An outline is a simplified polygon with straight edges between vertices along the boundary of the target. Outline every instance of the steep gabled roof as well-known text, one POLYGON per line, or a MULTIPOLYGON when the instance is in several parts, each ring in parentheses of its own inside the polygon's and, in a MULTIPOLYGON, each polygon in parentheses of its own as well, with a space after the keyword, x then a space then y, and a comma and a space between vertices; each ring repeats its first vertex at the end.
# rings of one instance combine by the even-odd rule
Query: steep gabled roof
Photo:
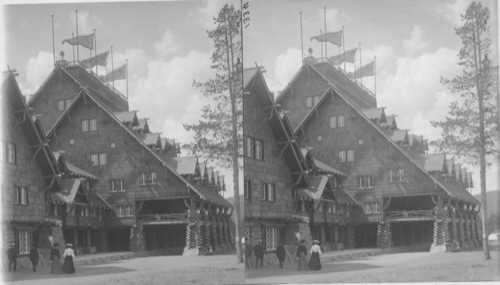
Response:
POLYGON ((317 111, 318 109, 326 99, 329 96, 333 96, 333 93, 331 89, 329 87, 320 98, 317 104, 314 105, 304 117, 301 121, 297 126, 294 131, 294 133, 298 132, 309 120, 317 111))
POLYGON ((331 185, 329 185, 329 179, 327 175, 321 175, 319 176, 309 176, 309 180, 310 186, 309 188, 304 188, 297 191, 297 194, 302 197, 317 200, 321 199, 324 191, 328 184, 331 190, 331 185))
POLYGON ((379 122, 385 122, 386 120, 386 118, 384 108, 379 107, 377 108, 368 108, 362 109, 362 111, 369 119, 378 121, 379 122))
POLYGON ((148 133, 141 135, 141 137, 146 145, 151 146, 161 146, 160 134, 158 133, 148 133))
POLYGON ((253 68, 245 68, 243 71, 243 84, 245 90, 248 86, 248 85, 258 73, 259 72, 259 68, 255 67, 253 68))
POLYGON ((424 167, 427 171, 432 172, 440 172, 447 168, 446 165, 446 157, 444 153, 437 153, 435 154, 428 154, 424 156, 425 158, 425 162, 424 167))
POLYGON ((327 173, 343 176, 348 176, 348 175, 342 172, 327 164, 315 158, 314 157, 314 162, 317 168, 318 168, 327 173))
POLYGON ((86 178, 95 180, 99 180, 99 178, 82 169, 81 169, 74 165, 66 161, 66 165, 68 170, 76 176, 86 178))
POLYGON ((85 98, 91 100, 113 120, 135 140, 142 147, 147 151, 159 162, 170 171, 179 179, 186 184, 189 189, 191 189, 203 199, 210 201, 229 208, 233 208, 234 207, 221 196, 217 194, 215 195, 208 190, 191 183, 176 171, 171 162, 168 161, 149 147, 143 140, 139 134, 129 128, 124 124, 111 112, 91 95, 91 92, 87 91, 82 91, 68 108, 64 112, 54 125, 49 134, 50 135, 58 127, 69 112, 77 103, 80 99, 81 101, 85 95, 85 98))
MULTIPOLYGON (((402 154, 412 163, 418 167, 424 173, 428 174, 423 165, 417 162, 414 157, 404 149, 397 143, 391 137, 383 128, 372 121, 360 110, 364 108, 372 107, 374 106, 365 106, 367 107, 360 106, 360 103, 355 101, 352 97, 344 93, 348 92, 338 84, 330 84, 330 88, 341 98, 369 124, 373 128, 378 131, 380 135, 386 139, 402 154)), ((460 199, 477 205, 479 202, 466 191, 462 191, 458 194, 455 189, 448 188, 448 183, 431 175, 427 175, 431 180, 438 185, 449 195, 454 198, 460 199)), ((312 70, 316 70, 315 66, 308 65, 312 70)), ((330 77, 334 76, 338 72, 336 71, 330 75, 330 77)), ((328 77, 323 77, 329 82, 332 82, 326 78, 328 77)), ((321 103, 316 104, 321 106, 321 103)), ((321 74, 318 70, 317 72, 321 74)), ((369 96, 369 95, 365 92, 369 96)))
POLYGON ((138 121, 137 112, 135 111, 125 111, 121 112, 114 112, 115 116, 122 122, 126 124, 130 124, 130 126, 138 126, 139 122, 138 121))
POLYGON ((53 192, 50 193, 50 199, 55 202, 57 203, 61 203, 72 204, 76 195, 81 184, 81 180, 77 178, 78 179, 72 179, 62 180, 62 189, 61 191, 53 192))
POLYGON ((177 172, 182 175, 195 175, 198 164, 198 158, 193 156, 194 157, 175 157, 174 160, 178 161, 177 168, 177 172))
POLYGON ((396 115, 387 115, 386 118, 386 122, 381 124, 382 126, 382 127, 386 128, 397 129, 396 115))
POLYGON ((408 131, 406 130, 393 130, 389 132, 390 136, 391 139, 396 142, 400 142, 404 143, 409 141, 408 138, 408 131))
POLYGON ((46 180, 45 182, 51 187, 55 181, 58 186, 62 185, 57 176, 60 172, 60 170, 56 159, 48 144, 48 140, 40 121, 37 116, 31 113, 22 94, 14 75, 14 71, 8 71, 2 73, 1 99, 3 104, 8 108, 10 107, 16 116, 22 116, 19 127, 21 127, 25 135, 31 150, 35 154, 34 158, 35 158, 40 169, 46 180), (49 178, 52 182, 48 182, 49 178))
POLYGON ((138 126, 136 128, 139 130, 143 130, 148 133, 149 133, 149 126, 147 122, 148 119, 146 118, 142 118, 138 119, 138 126))

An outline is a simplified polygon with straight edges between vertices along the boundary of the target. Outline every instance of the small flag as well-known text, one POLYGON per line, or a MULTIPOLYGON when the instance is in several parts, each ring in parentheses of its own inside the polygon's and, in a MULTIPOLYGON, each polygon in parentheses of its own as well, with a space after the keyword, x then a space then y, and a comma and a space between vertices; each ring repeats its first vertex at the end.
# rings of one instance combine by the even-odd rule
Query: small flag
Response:
POLYGON ((341 63, 346 62, 354 63, 357 50, 357 48, 355 48, 350 50, 349 50, 339 55, 333 56, 329 58, 332 64, 336 65, 340 65, 341 63))
POLYGON ((107 82, 112 81, 124 79, 126 79, 126 72, 127 64, 124 64, 124 65, 112 71, 102 78, 103 79, 107 81, 107 82))
POLYGON ((66 42, 71 45, 80 45, 91 50, 93 49, 94 38, 94 34, 90 34, 88 35, 84 35, 76 37, 71 37, 73 38, 63 40, 62 43, 63 44, 66 42))
POLYGON ((327 41, 335 45, 340 46, 342 45, 342 30, 339 30, 341 31, 325 33, 318 36, 311 37, 311 42, 314 38, 315 39, 320 42, 324 42, 327 41))
POLYGON ((107 62, 107 58, 109 53, 109 51, 107 51, 105 52, 97 55, 97 56, 90 58, 82 60, 81 63, 82 64, 86 67, 89 68, 91 68, 97 65, 102 66, 106 66, 107 62))
POLYGON ((356 75, 356 78, 359 78, 369 76, 374 76, 374 73, 375 61, 373 61, 369 63, 356 70, 354 73, 350 73, 350 75, 356 75))

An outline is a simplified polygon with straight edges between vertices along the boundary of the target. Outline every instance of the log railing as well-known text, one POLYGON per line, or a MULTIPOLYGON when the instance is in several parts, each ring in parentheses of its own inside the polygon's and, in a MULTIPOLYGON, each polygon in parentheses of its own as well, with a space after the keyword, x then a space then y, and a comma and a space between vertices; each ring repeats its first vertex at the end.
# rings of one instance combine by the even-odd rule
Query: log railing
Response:
POLYGON ((407 211, 389 211, 384 213, 384 217, 387 219, 423 219, 421 218, 430 219, 434 219, 435 215, 435 210, 409 210, 407 211))
MULTIPOLYGON (((174 213, 170 214, 158 214, 138 215, 136 220, 140 223, 164 223, 162 222, 169 223, 167 222, 176 223, 184 223, 188 222, 188 217, 189 213, 174 213)), ((195 213, 191 213, 191 217, 199 215, 200 214, 195 213)))

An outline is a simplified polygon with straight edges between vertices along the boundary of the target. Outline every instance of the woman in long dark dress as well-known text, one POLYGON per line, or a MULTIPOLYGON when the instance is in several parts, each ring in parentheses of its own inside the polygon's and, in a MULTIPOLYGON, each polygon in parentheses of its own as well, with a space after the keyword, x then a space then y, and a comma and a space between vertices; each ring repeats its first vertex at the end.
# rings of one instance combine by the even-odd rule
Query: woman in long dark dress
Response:
POLYGON ((75 272, 74 261, 75 254, 72 248, 72 244, 67 244, 67 247, 63 254, 64 262, 62 266, 62 271, 67 274, 71 274, 75 272))
POLYGON ((60 252, 58 248, 57 249, 58 244, 56 242, 53 246, 53 247, 50 254, 51 266, 51 274, 61 274, 60 254, 60 252))
POLYGON ((298 262, 298 266, 297 270, 300 271, 306 271, 308 270, 307 263, 307 250, 305 244, 305 240, 300 240, 301 244, 298 247, 297 252, 298 262))
POLYGON ((321 270, 322 266, 320 260, 321 249, 319 245, 319 241, 315 240, 313 241, 313 245, 310 250, 311 256, 311 258, 308 265, 310 270, 321 270))

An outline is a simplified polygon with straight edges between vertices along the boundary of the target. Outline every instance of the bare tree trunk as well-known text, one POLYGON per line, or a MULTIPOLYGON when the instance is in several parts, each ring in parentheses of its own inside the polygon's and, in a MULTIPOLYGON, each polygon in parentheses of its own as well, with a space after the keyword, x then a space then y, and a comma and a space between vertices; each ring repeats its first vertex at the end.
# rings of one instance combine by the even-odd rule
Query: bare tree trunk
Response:
POLYGON ((481 59, 481 42, 477 24, 477 19, 475 19, 473 34, 474 42, 474 55, 476 74, 476 88, 478 97, 479 117, 480 157, 480 169, 481 191, 481 204, 482 232, 483 248, 484 258, 487 260, 491 259, 490 255, 486 229, 487 219, 487 204, 486 181, 486 164, 485 157, 486 139, 485 137, 483 95, 480 83, 479 73, 482 68, 481 59))

